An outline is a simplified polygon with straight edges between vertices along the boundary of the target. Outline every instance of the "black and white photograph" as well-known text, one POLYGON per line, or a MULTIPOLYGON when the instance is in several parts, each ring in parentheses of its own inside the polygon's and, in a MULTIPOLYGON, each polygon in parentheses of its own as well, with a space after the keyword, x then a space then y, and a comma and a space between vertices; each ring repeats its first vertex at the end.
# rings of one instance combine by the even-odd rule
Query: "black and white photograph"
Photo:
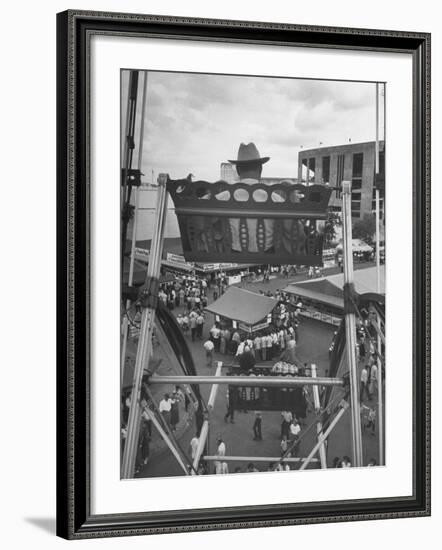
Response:
POLYGON ((384 82, 316 79, 161 71, 129 68, 120 70, 120 112, 121 144, 120 297, 120 403, 121 479, 284 472, 317 469, 382 467, 389 463, 385 451, 385 389, 388 381, 385 311, 388 238, 386 234, 385 173, 386 130, 385 99, 389 87, 384 82))

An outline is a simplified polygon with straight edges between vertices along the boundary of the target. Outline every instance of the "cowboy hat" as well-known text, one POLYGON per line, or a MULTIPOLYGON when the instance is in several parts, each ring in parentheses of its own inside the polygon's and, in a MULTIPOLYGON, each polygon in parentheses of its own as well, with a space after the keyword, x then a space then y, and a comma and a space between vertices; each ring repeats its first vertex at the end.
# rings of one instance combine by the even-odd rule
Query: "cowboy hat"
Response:
POLYGON ((230 163, 236 165, 242 165, 252 163, 260 163, 261 165, 267 162, 271 157, 266 157, 260 158, 260 155, 254 143, 253 142, 248 144, 241 143, 239 147, 237 160, 229 160, 230 163))

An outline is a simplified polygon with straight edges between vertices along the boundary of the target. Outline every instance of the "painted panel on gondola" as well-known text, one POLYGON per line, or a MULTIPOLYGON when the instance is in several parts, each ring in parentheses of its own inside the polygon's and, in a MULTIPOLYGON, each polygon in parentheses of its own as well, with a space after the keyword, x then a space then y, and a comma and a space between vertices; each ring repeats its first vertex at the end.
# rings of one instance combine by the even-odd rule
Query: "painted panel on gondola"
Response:
POLYGON ((288 388, 245 386, 243 387, 233 386, 228 387, 230 405, 233 410, 244 411, 293 411, 298 418, 305 418, 307 407, 306 399, 302 387, 288 388))
POLYGON ((213 261, 247 263, 283 263, 314 266, 322 265, 322 257, 325 221, 328 203, 332 190, 324 185, 307 186, 282 182, 274 185, 237 183, 232 184, 222 181, 211 183, 204 181, 193 182, 187 179, 177 180, 167 179, 167 188, 174 202, 180 230, 184 255, 187 261, 213 261))

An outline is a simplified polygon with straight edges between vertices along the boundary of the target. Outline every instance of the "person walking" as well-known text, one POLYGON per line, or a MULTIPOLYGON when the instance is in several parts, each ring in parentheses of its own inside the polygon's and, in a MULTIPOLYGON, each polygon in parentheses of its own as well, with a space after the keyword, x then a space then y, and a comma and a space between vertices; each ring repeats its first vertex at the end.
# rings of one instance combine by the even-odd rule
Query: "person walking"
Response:
POLYGON ((367 418, 367 422, 365 426, 363 427, 366 429, 371 429, 371 435, 375 435, 376 410, 375 409, 362 404, 361 405, 361 409, 368 411, 367 418))
POLYGON ((281 434, 280 438, 281 440, 285 438, 289 440, 289 428, 291 423, 293 419, 293 414, 289 411, 282 411, 281 414, 282 418, 281 429, 281 434))
POLYGON ((366 395, 367 399, 370 399, 370 395, 368 389, 368 367, 363 367, 362 372, 361 370, 360 387, 360 400, 362 404, 362 402, 364 398, 364 394, 366 395))
MULTIPOLYGON (((226 446, 222 438, 220 436, 217 440, 217 445, 216 456, 220 458, 224 457, 226 454, 226 446)), ((218 460, 214 462, 215 469, 215 473, 217 474, 221 474, 226 472, 222 471, 226 469, 223 466, 223 461, 219 460, 218 460)))
POLYGON ((196 323, 197 327, 196 334, 197 338, 201 340, 203 337, 204 317, 201 311, 200 311, 196 319, 196 323))
POLYGON ((210 330, 211 338, 214 344, 215 350, 215 351, 219 352, 220 344, 220 335, 221 331, 218 325, 218 323, 215 323, 210 330))
POLYGON ((140 428, 139 444, 137 452, 136 460, 135 473, 138 473, 142 467, 147 464, 149 456, 150 451, 149 446, 150 441, 149 428, 147 421, 142 418, 140 428))
POLYGON ((213 359, 214 343, 209 338, 204 344, 203 346, 206 352, 206 366, 210 368, 211 367, 213 366, 213 359))
POLYGON ((167 392, 159 403, 159 410, 168 426, 170 425, 171 416, 172 400, 167 392))
POLYGON ((176 427, 179 422, 179 405, 180 399, 177 393, 173 391, 172 398, 171 408, 170 415, 170 422, 172 430, 172 431, 176 431, 176 427))
POLYGON ((255 357, 248 346, 244 346, 244 353, 242 353, 239 357, 239 361, 240 371, 243 373, 247 373, 253 369, 256 363, 255 357))
POLYGON ((231 340, 231 351, 233 355, 236 355, 237 353, 238 347, 241 341, 241 338, 239 333, 236 329, 233 333, 231 340))
POLYGON ((192 342, 195 342, 197 333, 197 315, 195 314, 189 316, 189 323, 191 332, 191 336, 192 342))
POLYGON ((256 440, 262 440, 262 416, 260 411, 255 411, 255 418, 253 426, 253 431, 254 435, 253 439, 256 440))
POLYGON ((227 346, 224 330, 221 330, 220 333, 220 345, 219 352, 224 355, 225 355, 227 346))
POLYGON ((373 363, 370 368, 369 384, 369 388, 368 388, 371 399, 373 396, 377 396, 378 392, 378 369, 376 363, 373 363))
POLYGON ((231 336, 230 332, 228 328, 226 328, 222 331, 222 335, 225 341, 225 349, 224 353, 227 354, 230 350, 230 342, 231 336))
POLYGON ((226 394, 226 400, 227 410, 224 416, 224 420, 226 423, 230 417, 230 423, 234 424, 234 414, 236 402, 236 397, 237 397, 236 393, 237 391, 236 387, 232 386, 228 388, 226 394))

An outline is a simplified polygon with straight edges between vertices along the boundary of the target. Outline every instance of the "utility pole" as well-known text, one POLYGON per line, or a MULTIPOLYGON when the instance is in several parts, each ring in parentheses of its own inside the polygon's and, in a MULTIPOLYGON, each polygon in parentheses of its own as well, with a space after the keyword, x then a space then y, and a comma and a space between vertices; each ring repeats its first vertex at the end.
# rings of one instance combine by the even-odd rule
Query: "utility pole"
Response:
MULTIPOLYGON (((128 287, 133 287, 133 280, 136 242, 139 204, 139 188, 137 185, 134 190, 134 214, 133 218, 130 261, 130 265, 128 279, 128 287)), ((147 71, 145 71, 144 76, 142 102, 142 110, 141 114, 139 138, 138 155, 138 172, 141 173, 143 154, 145 110, 146 106, 147 82, 147 71)), ((123 339, 121 349, 121 381, 123 378, 125 365, 128 333, 128 313, 131 303, 130 298, 126 302, 126 311, 123 317, 123 329, 122 327, 123 339)))
POLYGON ((351 181, 342 181, 342 193, 343 241, 344 289, 344 304, 347 359, 350 378, 351 411, 352 421, 352 432, 353 460, 354 466, 359 467, 363 465, 361 423, 359 391, 359 379, 357 366, 356 349, 356 326, 354 300, 355 296, 352 243, 351 193, 351 181))

